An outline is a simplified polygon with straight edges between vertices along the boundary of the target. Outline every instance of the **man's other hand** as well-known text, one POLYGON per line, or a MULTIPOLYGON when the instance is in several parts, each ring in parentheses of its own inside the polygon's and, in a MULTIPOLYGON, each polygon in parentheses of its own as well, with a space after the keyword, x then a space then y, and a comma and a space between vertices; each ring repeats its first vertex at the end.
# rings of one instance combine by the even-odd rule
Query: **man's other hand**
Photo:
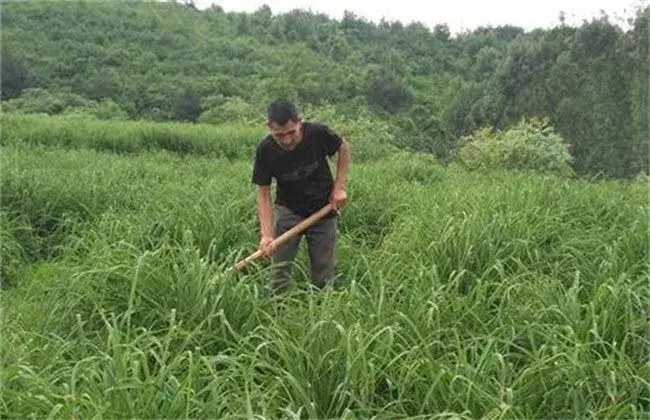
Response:
POLYGON ((334 188, 330 195, 330 200, 329 200, 333 207, 337 211, 345 205, 347 201, 347 194, 345 190, 341 188, 334 188))
POLYGON ((275 244, 273 242, 273 238, 268 236, 262 236, 259 248, 264 252, 266 256, 270 256, 274 251, 275 253, 276 248, 275 244))

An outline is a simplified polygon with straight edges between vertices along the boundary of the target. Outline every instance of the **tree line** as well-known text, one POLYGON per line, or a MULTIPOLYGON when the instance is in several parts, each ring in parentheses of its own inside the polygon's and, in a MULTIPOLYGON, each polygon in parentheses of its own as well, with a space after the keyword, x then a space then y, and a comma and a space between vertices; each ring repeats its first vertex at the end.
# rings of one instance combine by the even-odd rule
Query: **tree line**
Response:
POLYGON ((261 116, 267 103, 277 96, 293 98, 304 106, 333 106, 337 113, 353 118, 361 112, 368 112, 393 126, 401 146, 432 153, 442 162, 454 159, 462 138, 486 127, 501 131, 527 117, 547 118, 569 147, 576 173, 590 176, 633 177, 648 170, 649 143, 648 96, 650 7, 639 8, 625 26, 613 21, 606 15, 568 27, 561 18, 553 28, 528 31, 516 26, 483 27, 452 36, 445 23, 430 28, 420 23, 404 24, 396 20, 373 23, 347 11, 341 20, 301 9, 276 15, 267 5, 253 13, 227 12, 217 6, 198 11, 190 2, 3 2, 2 95, 3 112, 35 112, 55 114, 77 107, 100 106, 105 117, 215 123, 234 120, 253 121, 261 116))

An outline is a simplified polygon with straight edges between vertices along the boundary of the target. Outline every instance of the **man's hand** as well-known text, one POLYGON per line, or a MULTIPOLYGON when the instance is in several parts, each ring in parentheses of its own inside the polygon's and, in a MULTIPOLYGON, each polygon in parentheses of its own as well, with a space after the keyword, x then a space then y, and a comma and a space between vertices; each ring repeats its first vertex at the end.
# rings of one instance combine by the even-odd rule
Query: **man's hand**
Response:
POLYGON ((260 242, 260 244, 259 248, 264 252, 266 256, 270 256, 276 250, 276 246, 273 243, 273 238, 269 236, 262 236, 260 242))
POLYGON ((345 189, 335 187, 331 192, 329 200, 335 210, 337 211, 344 206, 347 201, 347 194, 345 189))

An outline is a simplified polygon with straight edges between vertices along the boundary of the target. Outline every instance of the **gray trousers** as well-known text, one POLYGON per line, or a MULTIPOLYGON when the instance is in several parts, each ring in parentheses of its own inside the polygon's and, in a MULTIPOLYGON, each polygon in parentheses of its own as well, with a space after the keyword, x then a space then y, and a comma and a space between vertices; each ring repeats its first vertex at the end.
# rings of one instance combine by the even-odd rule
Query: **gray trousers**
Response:
MULTIPOLYGON (((334 263, 334 253, 337 230, 337 218, 333 218, 323 219, 318 221, 300 234, 288 241, 271 256, 271 260, 274 265, 274 276, 271 282, 272 294, 279 294, 285 292, 290 288, 293 265, 302 237, 306 236, 310 261, 311 279, 312 286, 321 291, 333 279, 334 263)), ((274 237, 281 235, 304 219, 283 205, 274 204, 274 237)))

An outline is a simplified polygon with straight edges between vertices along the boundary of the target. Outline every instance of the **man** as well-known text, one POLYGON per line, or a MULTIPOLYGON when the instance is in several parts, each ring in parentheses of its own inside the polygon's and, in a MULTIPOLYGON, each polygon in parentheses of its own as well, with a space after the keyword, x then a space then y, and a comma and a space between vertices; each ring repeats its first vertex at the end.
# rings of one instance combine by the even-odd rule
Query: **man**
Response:
POLYGON ((285 100, 277 100, 269 106, 267 125, 269 132, 257 146, 254 163, 252 182, 258 186, 256 202, 261 234, 260 247, 276 266, 277 271, 270 286, 274 295, 285 292, 291 285, 292 264, 297 254, 302 236, 306 236, 311 267, 312 285, 318 290, 323 289, 333 279, 334 261, 334 251, 337 228, 337 211, 347 202, 346 183, 350 158, 350 147, 347 141, 324 124, 302 121, 293 103, 285 100), (278 249, 271 243, 274 239, 329 203, 336 209, 278 249), (327 159, 337 153, 336 178, 333 178, 327 159), (270 186, 273 178, 277 179, 275 205, 271 199, 270 186))

